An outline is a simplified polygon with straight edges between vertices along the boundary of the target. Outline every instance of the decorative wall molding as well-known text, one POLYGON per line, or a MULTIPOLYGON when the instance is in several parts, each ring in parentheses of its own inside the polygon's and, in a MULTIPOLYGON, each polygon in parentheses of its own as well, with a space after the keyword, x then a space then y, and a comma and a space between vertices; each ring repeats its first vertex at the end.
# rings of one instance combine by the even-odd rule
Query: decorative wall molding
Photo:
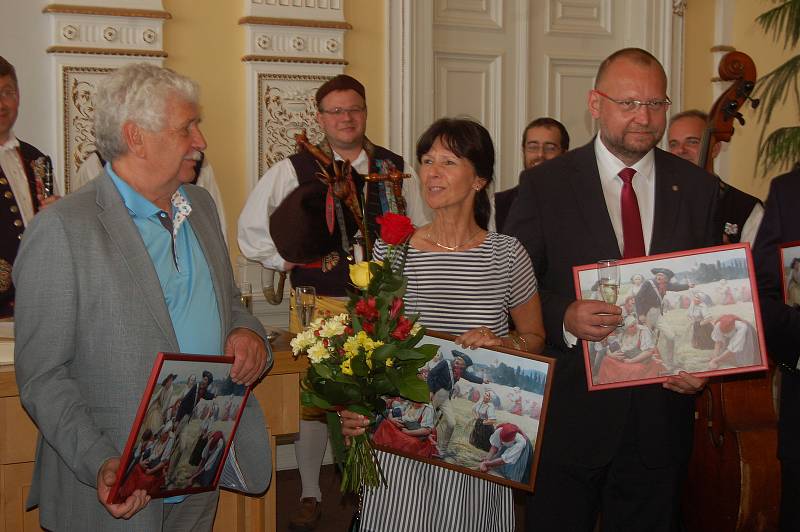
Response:
POLYGON ((172 18, 169 12, 161 10, 120 8, 96 6, 85 6, 65 4, 51 4, 43 8, 42 12, 46 14, 71 14, 101 16, 111 16, 133 18, 149 18, 162 19, 166 20, 172 18))
POLYGON ((503 29, 503 0, 499 0, 487 2, 482 0, 441 0, 434 3, 434 25, 443 26, 469 27, 485 29, 503 29))
POLYGON ((93 48, 78 47, 58 46, 52 46, 47 48, 46 52, 49 54, 76 54, 118 56, 143 57, 156 58, 167 58, 166 52, 160 51, 141 50, 133 49, 115 49, 93 48))
POLYGON ((97 84, 106 74, 115 69, 107 67, 63 66, 61 84, 63 88, 62 106, 63 114, 62 135, 64 139, 63 158, 66 167, 65 182, 65 193, 72 192, 72 185, 71 178, 90 153, 95 150, 95 136, 93 127, 94 111, 94 102, 97 84))
POLYGON ((590 1, 564 0, 548 0, 545 8, 548 12, 546 31, 551 34, 570 35, 578 36, 585 35, 611 36, 614 30, 612 26, 613 14, 613 7, 612 0, 594 0, 590 1))
POLYGON ((295 19, 287 19, 268 17, 245 16, 239 19, 239 25, 247 24, 264 25, 299 27, 322 28, 327 28, 347 30, 351 30, 352 26, 348 22, 317 20, 295 19))
POLYGON ((316 75, 312 74, 301 75, 270 73, 259 73, 258 78, 258 176, 263 175, 267 168, 297 151, 293 135, 305 130, 310 141, 316 143, 322 141, 322 133, 315 119, 316 113, 315 93, 318 87, 333 76, 316 75))
POLYGON ((314 95, 319 85, 342 71, 347 62, 344 58, 344 33, 353 27, 345 21, 341 0, 245 0, 243 16, 237 21, 246 31, 245 49, 241 59, 247 69, 248 165, 249 184, 253 187, 269 167, 295 151, 294 134, 305 128, 311 141, 318 141, 320 136, 315 117, 316 111, 314 95))
POLYGON ((685 12, 688 3, 687 0, 672 0, 673 6, 672 4, 673 14, 679 17, 684 17, 685 12))
POLYGON ((88 154, 95 149, 92 125, 94 109, 93 101, 97 82, 110 71, 133 62, 149 61, 160 65, 167 56, 163 48, 163 23, 172 16, 161 8, 160 1, 140 0, 130 2, 130 7, 111 7, 97 5, 50 4, 41 11, 50 19, 50 42, 46 52, 53 58, 51 64, 52 79, 57 87, 54 106, 58 123, 56 145, 63 157, 56 161, 56 174, 59 178, 60 191, 71 192, 72 178, 88 154))

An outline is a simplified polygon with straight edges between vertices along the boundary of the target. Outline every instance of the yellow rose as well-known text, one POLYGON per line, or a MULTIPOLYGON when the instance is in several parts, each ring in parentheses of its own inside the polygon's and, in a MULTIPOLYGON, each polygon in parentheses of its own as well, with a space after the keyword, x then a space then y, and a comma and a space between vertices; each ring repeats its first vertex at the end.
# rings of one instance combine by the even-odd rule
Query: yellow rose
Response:
MULTIPOLYGON (((366 289, 371 281, 370 261, 363 261, 349 266, 349 275, 351 280, 355 286, 361 289, 366 289)), ((383 262, 378 261, 373 261, 381 267, 383 262)))
POLYGON ((351 362, 349 358, 343 361, 340 367, 343 374, 349 375, 353 375, 353 372, 351 368, 351 362))

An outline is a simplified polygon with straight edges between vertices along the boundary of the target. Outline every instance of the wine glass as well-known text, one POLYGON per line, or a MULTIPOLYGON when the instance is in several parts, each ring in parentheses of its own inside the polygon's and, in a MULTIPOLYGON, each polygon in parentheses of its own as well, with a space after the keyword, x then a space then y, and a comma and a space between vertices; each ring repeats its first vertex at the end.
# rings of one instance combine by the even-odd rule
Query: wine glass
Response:
POLYGON ((597 261, 598 288, 598 292, 601 299, 607 303, 616 305, 618 297, 620 281, 620 276, 619 267, 617 260, 611 259, 597 261))
POLYGON ((310 286, 296 286, 294 295, 295 299, 294 304, 298 320, 304 330, 313 320, 316 303, 316 295, 315 288, 310 286))
POLYGON ((239 283, 238 287, 240 291, 240 300, 242 304, 247 310, 248 312, 252 313, 253 310, 252 305, 252 288, 249 282, 243 281, 239 283))

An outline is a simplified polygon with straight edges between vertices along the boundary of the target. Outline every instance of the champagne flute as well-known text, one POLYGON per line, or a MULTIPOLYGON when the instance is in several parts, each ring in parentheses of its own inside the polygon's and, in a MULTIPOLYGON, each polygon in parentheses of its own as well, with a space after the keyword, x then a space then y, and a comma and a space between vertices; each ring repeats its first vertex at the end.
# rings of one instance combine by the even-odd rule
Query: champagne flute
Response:
POLYGON ((315 288, 310 286, 297 286, 295 289, 295 312, 296 310, 298 321, 304 330, 313 320, 316 303, 316 295, 315 288))
POLYGON ((607 303, 612 304, 616 304, 618 298, 620 279, 619 267, 617 261, 612 259, 597 261, 598 287, 598 291, 601 299, 607 303))
POLYGON ((252 288, 250 283, 243 281, 239 283, 240 296, 240 300, 243 306, 252 314, 253 309, 252 302, 252 288))

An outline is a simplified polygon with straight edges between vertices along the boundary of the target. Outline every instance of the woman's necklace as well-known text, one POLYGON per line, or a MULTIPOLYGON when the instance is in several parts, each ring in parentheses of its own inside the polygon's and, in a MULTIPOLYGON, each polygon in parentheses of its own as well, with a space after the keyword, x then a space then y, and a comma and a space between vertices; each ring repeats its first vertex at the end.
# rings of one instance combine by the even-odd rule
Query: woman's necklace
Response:
POLYGON ((461 243, 454 246, 449 246, 442 244, 433 238, 429 230, 426 235, 426 239, 431 243, 440 248, 451 252, 455 251, 472 242, 478 235, 481 231, 483 230, 479 228, 476 232, 465 241, 461 243))

